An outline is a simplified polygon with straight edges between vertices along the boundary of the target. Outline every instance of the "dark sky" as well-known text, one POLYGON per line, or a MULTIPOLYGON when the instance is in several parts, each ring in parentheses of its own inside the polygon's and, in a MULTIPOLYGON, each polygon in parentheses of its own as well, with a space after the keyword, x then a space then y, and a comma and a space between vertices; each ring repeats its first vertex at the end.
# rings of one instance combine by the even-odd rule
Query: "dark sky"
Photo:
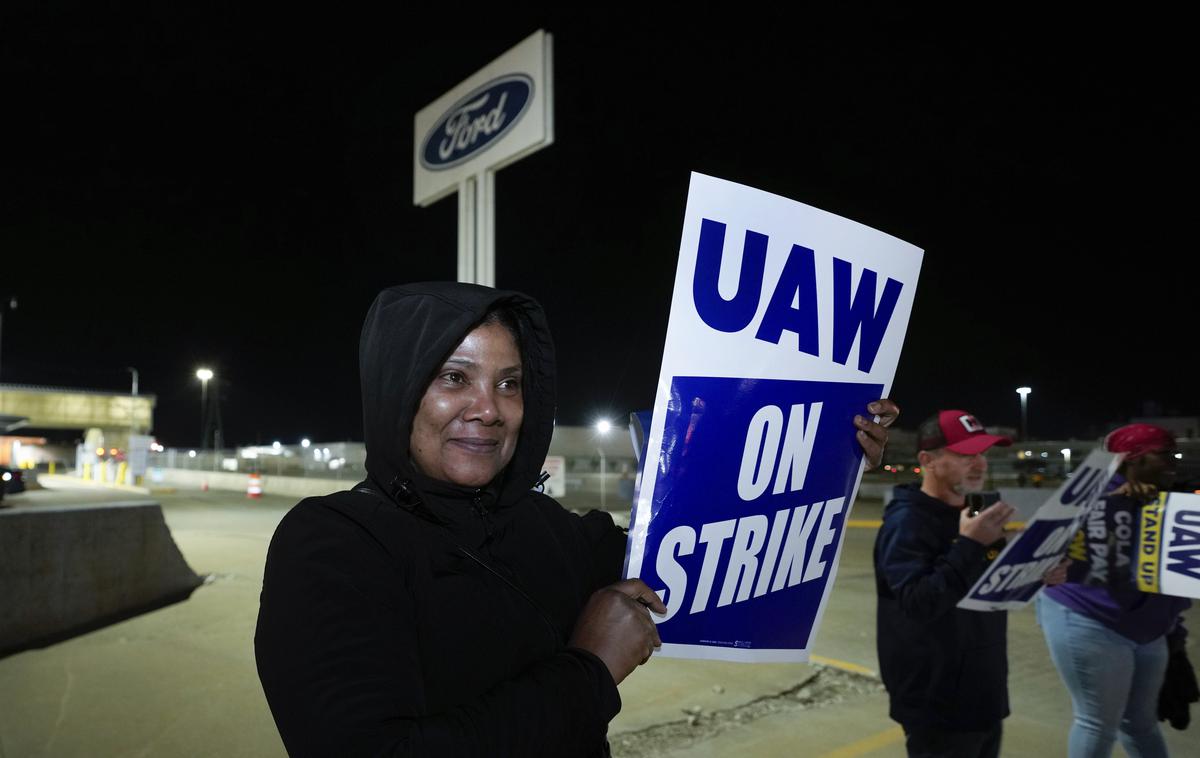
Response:
POLYGON ((1096 435, 1109 423, 1145 412, 1200 414, 1189 371, 1198 272, 1190 228, 1196 171, 1195 58, 1179 18, 924 17, 894 8, 842 17, 745 13, 740 17, 523 15, 461 19, 444 3, 426 15, 298 15, 160 3, 75 11, 6 6, 0 25, 5 137, 0 148, 0 296, 17 295, 20 308, 4 316, 2 371, 6 382, 125 390, 131 365, 140 369, 142 391, 157 395, 156 434, 166 445, 193 445, 199 437, 199 364, 219 374, 227 441, 361 439, 356 353, 360 322, 375 292, 394 283, 455 277, 455 199, 421 210, 410 203, 413 113, 540 26, 555 35, 556 143, 497 176, 497 285, 529 292, 545 304, 560 348, 560 421, 579 424, 652 404, 690 170, 775 192, 875 227, 926 249, 926 258, 894 391, 909 428, 937 407, 966 407, 991 424, 1018 424, 1017 385, 1031 384, 1030 425, 1035 436, 1096 435))

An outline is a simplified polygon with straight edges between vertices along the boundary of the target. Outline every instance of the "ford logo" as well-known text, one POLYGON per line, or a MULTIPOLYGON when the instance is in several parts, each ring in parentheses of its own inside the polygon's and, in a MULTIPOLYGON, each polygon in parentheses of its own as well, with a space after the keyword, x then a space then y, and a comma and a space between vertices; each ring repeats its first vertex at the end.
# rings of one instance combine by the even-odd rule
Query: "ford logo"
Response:
POLYGON ((422 166, 430 170, 444 170, 460 164, 486 148, 509 131, 524 114, 532 100, 533 82, 530 77, 520 74, 512 74, 495 79, 481 86, 456 103, 436 123, 424 139, 419 156, 422 166))

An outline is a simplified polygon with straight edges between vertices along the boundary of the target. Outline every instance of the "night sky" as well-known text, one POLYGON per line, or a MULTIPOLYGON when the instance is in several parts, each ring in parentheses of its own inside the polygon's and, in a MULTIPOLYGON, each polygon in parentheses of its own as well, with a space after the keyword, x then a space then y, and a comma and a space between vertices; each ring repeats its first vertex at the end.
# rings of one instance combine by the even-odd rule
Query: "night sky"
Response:
POLYGON ((425 15, 333 16, 150 4, 65 12, 34 5, 0 10, 4 137, 0 151, 0 297, 17 296, 19 308, 4 314, 2 381, 127 391, 130 365, 140 369, 142 392, 157 395, 156 435, 166 446, 194 445, 200 435, 198 365, 218 373, 226 439, 232 442, 362 439, 356 359, 359 325, 376 291, 390 284, 455 277, 456 200, 416 209, 411 202, 413 113, 540 27, 555 35, 556 143, 497 175, 497 285, 532 293, 547 309, 560 355, 560 423, 581 423, 650 406, 659 365, 690 171, 698 171, 777 193, 872 226, 925 249, 925 261, 893 395, 909 428, 938 407, 966 407, 989 424, 1018 425, 1017 385, 1030 384, 1030 428, 1035 437, 1094 436, 1135 414, 1200 414, 1190 365, 1198 268, 1191 229, 1196 171, 1195 57, 1182 20, 1163 17, 934 17, 894 8, 842 17, 745 13, 692 20, 617 13, 589 18, 559 13, 463 18, 445 3, 425 15))

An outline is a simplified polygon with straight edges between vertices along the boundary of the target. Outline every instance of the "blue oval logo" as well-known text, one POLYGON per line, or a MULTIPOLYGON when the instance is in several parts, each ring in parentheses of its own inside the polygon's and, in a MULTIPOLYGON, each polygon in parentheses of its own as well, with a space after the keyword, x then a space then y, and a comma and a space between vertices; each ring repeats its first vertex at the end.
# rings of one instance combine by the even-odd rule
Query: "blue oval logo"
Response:
POLYGON ((521 73, 500 77, 481 86, 456 103, 438 120, 423 141, 419 155, 421 164, 428 170, 445 170, 466 161, 506 134, 522 117, 532 101, 533 80, 521 73))

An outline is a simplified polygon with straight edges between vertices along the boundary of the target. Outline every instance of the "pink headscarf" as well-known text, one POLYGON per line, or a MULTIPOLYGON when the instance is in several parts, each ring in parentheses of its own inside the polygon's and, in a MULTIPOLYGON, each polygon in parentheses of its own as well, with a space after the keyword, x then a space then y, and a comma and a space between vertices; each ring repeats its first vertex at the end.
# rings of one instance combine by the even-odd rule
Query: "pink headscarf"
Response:
POLYGON ((1134 460, 1150 452, 1169 450, 1175 448, 1175 439, 1167 429, 1150 424, 1136 423, 1117 428, 1105 438, 1104 446, 1107 451, 1125 453, 1125 460, 1134 460))

